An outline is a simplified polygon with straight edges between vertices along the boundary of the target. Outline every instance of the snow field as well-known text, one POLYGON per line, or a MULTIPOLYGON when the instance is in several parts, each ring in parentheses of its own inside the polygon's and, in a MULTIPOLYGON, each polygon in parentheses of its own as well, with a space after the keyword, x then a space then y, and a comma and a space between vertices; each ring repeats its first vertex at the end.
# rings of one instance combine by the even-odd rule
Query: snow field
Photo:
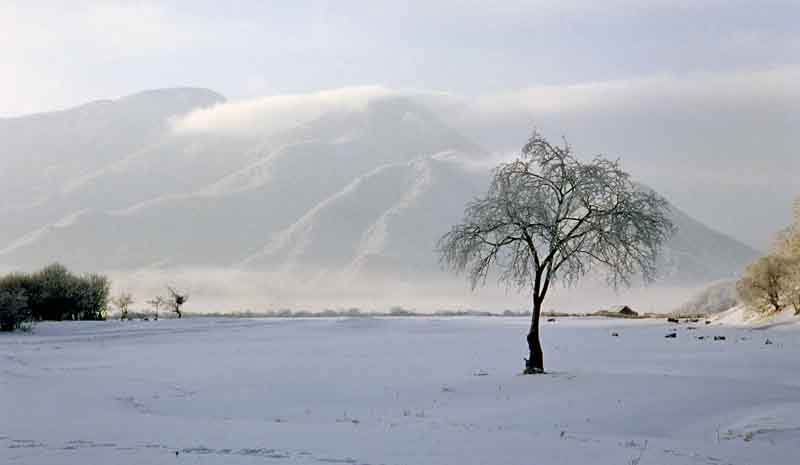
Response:
POLYGON ((0 335, 0 463, 19 464, 223 464, 294 463, 407 464, 632 464, 795 464, 800 432, 800 328, 793 324, 775 328, 674 324, 654 320, 562 319, 542 325, 547 376, 519 376, 525 354, 524 335, 529 323, 525 318, 438 318, 273 319, 191 318, 181 320, 42 323, 32 333, 0 335), (726 341, 713 341, 713 335, 726 335, 726 341), (677 339, 663 338, 675 328, 677 339))

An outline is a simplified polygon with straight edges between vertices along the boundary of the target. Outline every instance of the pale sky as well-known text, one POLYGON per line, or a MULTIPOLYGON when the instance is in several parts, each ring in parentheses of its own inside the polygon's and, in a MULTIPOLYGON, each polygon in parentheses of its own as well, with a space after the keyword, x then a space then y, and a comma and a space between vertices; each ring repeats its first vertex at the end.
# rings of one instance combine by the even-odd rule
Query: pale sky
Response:
POLYGON ((391 87, 435 89, 471 95, 507 91, 535 86, 618 80, 664 74, 679 75, 700 71, 730 72, 780 67, 800 61, 800 1, 770 1, 612 0, 604 2, 568 0, 524 0, 484 1, 433 0, 401 2, 363 1, 249 1, 227 2, 194 0, 165 2, 143 1, 12 1, 0 4, 0 39, 4 45, 0 67, 0 114, 7 116, 57 108, 154 87, 190 85, 212 88, 232 98, 271 93, 295 93, 347 86, 378 84, 391 87))
POLYGON ((772 233, 788 220, 789 200, 799 193, 800 156, 797 152, 800 96, 800 1, 580 0, 479 1, 435 0, 399 2, 365 1, 94 1, 5 1, 0 4, 0 117, 64 108, 100 98, 113 98, 146 89, 187 85, 210 88, 236 100, 356 86, 372 86, 448 96, 451 101, 443 111, 454 125, 495 152, 519 147, 526 131, 535 124, 557 137, 565 134, 581 149, 620 157, 633 173, 701 220, 754 246, 765 247, 772 233))

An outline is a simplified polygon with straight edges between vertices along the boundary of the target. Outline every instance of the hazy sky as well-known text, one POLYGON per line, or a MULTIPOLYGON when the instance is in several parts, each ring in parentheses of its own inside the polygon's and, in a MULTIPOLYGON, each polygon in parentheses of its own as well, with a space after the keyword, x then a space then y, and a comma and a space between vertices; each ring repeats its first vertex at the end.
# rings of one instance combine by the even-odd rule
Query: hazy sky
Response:
POLYGON ((0 67, 0 114, 9 115, 52 109, 99 98, 126 94, 139 89, 177 85, 207 86, 233 98, 266 93, 304 92, 344 86, 380 84, 387 86, 435 89, 468 94, 482 94, 534 86, 616 80, 662 74, 677 75, 700 71, 734 72, 796 64, 800 58, 800 1, 773 1, 611 0, 603 2, 566 0, 544 1, 477 1, 435 0, 400 2, 362 1, 249 1, 227 2, 195 0, 167 2, 129 1, 28 1, 4 1, 0 7, 0 39, 4 45, 0 67))
POLYGON ((753 245, 764 246, 779 222, 788 220, 788 200, 799 191, 796 180, 800 167, 797 130, 800 90, 800 1, 693 1, 689 0, 527 1, 296 1, 50 2, 32 0, 0 3, 0 117, 63 108, 95 99, 116 97, 144 89, 187 85, 211 88, 235 100, 288 93, 299 94, 351 86, 369 86, 447 94, 437 101, 452 123, 495 151, 520 146, 520 134, 534 124, 555 135, 566 134, 581 148, 620 156, 637 176, 660 190, 693 215, 753 245))

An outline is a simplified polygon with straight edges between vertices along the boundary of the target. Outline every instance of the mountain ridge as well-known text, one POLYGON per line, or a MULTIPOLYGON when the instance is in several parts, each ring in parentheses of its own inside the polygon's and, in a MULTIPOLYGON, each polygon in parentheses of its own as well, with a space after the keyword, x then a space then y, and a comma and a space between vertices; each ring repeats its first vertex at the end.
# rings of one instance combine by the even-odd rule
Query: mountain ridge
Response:
MULTIPOLYGON (((435 240, 461 217, 465 203, 485 190, 489 172, 464 162, 486 160, 490 154, 440 121, 428 108, 410 98, 383 97, 371 99, 362 109, 334 111, 279 133, 242 138, 211 134, 175 133, 168 122, 176 116, 170 103, 148 127, 159 128, 116 155, 89 154, 77 174, 66 176, 42 203, 14 215, 5 215, 0 234, 0 265, 29 269, 57 260, 80 269, 139 269, 157 263, 172 266, 218 267, 224 269, 281 270, 301 280, 383 275, 409 281, 443 275, 434 255, 435 240)), ((671 207, 681 232, 667 245, 660 269, 663 283, 695 283, 729 278, 757 254, 751 248, 671 207)), ((114 101, 121 105, 168 100, 181 108, 184 114, 224 103, 224 97, 209 90, 174 90, 143 92, 114 101)))

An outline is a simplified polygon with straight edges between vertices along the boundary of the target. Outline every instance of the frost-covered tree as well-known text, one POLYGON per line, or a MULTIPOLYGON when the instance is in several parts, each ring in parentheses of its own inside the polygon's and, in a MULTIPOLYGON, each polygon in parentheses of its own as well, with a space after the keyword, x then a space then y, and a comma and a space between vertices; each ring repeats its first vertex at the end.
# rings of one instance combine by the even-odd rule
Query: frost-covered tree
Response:
POLYGON ((692 296, 689 300, 673 311, 675 315, 703 315, 719 313, 730 309, 740 303, 739 297, 736 288, 736 280, 726 280, 713 283, 699 292, 692 296))
POLYGON ((790 226, 779 233, 776 242, 776 252, 781 255, 794 258, 800 259, 800 198, 795 200, 793 207, 793 222, 790 226))
POLYGON ((800 258, 791 261, 785 277, 784 288, 785 296, 787 304, 792 306, 795 315, 800 315, 800 258))
POLYGON ((543 302, 553 282, 560 281, 570 286, 595 268, 604 270, 611 286, 628 285, 637 273, 647 282, 655 276, 657 257, 665 240, 675 231, 668 217, 668 202, 653 191, 636 186, 618 163, 599 156, 588 162, 578 161, 568 144, 553 145, 535 131, 517 159, 496 168, 487 194, 467 204, 463 220, 440 239, 438 249, 442 263, 454 271, 467 273, 473 289, 485 283, 492 269, 497 268, 499 280, 519 290, 528 289, 532 296, 532 322, 526 338, 529 351, 525 373, 539 373, 544 371, 543 355, 539 334, 539 324, 543 302))
POLYGON ((777 235, 773 251, 769 254, 758 259, 747 267, 743 276, 737 283, 737 290, 741 299, 750 309, 761 312, 778 312, 790 305, 796 314, 800 315, 800 197, 794 201, 793 210, 794 216, 792 224, 777 235))
POLYGON ((157 296, 146 303, 154 308, 154 320, 158 320, 159 313, 159 309, 164 306, 168 304, 167 300, 161 296, 157 296))
POLYGON ((791 262, 788 258, 782 255, 773 253, 759 258, 747 267, 744 275, 737 283, 737 290, 742 300, 749 308, 761 312, 780 312, 785 306, 784 299, 789 269, 791 262))
POLYGON ((129 307, 135 302, 131 294, 126 292, 122 292, 111 299, 112 304, 120 311, 120 319, 124 320, 128 319, 128 315, 129 307))

